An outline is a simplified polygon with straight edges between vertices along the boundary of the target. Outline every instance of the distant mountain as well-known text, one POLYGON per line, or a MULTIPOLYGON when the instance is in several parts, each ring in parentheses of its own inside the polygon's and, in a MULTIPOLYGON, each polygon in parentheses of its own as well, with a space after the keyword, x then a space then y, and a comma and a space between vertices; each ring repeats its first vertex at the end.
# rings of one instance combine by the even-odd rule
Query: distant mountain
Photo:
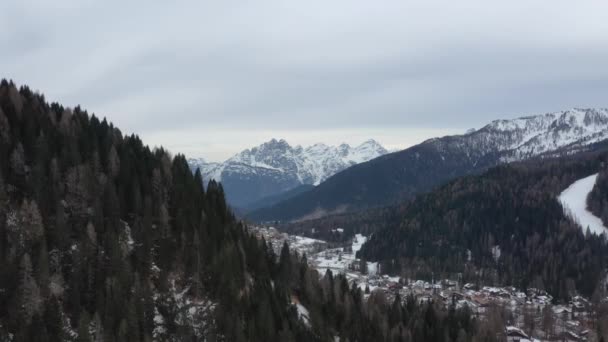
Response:
POLYGON ((336 146, 330 146, 320 143, 304 148, 300 146, 291 147, 285 140, 273 139, 256 147, 241 152, 222 163, 210 163, 202 159, 189 159, 188 163, 193 170, 200 168, 205 180, 215 179, 222 182, 228 200, 231 205, 241 208, 255 206, 256 201, 266 197, 278 195, 302 185, 318 185, 332 175, 356 164, 367 161, 387 153, 387 150, 374 140, 369 140, 356 147, 352 147, 347 144, 336 146))
POLYGON ((567 153, 608 138, 608 109, 574 109, 565 111, 509 120, 496 120, 478 130, 470 131, 466 134, 432 139, 402 151, 385 155, 368 162, 357 165, 335 175, 313 189, 270 207, 258 210, 250 214, 250 218, 261 221, 276 220, 301 220, 368 207, 385 205, 409 198, 418 193, 428 191, 436 186, 456 177, 480 172, 498 164, 521 160, 541 155, 567 153))

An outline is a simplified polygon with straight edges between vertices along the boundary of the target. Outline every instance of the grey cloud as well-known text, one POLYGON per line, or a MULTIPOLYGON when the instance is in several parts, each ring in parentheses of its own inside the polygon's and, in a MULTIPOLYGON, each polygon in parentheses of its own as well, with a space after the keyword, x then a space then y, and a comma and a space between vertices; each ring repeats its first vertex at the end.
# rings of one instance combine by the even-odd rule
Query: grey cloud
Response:
MULTIPOLYGON (((48 98, 70 105, 78 104, 112 120, 125 129, 153 135, 164 130, 199 129, 202 134, 223 131, 216 139, 238 139, 230 130, 309 131, 328 129, 369 129, 394 128, 464 129, 497 118, 558 110, 576 106, 607 106, 608 74, 608 22, 604 18, 608 5, 604 0, 579 3, 558 0, 550 3, 519 1, 489 4, 485 1, 374 2, 358 1, 259 2, 207 1, 148 2, 140 1, 54 1, 6 1, 0 4, 0 44, 8 50, 0 55, 3 76, 44 91, 48 98)), ((188 145, 183 140, 174 146, 188 145)))

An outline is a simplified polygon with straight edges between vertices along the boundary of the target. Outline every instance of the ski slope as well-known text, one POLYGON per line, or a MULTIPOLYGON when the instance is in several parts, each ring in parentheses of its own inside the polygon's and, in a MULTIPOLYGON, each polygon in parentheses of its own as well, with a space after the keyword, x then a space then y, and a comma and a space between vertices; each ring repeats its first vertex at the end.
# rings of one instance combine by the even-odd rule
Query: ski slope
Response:
POLYGON ((572 184, 560 194, 558 198, 564 209, 566 211, 566 215, 570 216, 576 223, 580 225, 585 233, 588 227, 591 233, 599 235, 605 232, 608 237, 608 229, 604 226, 602 221, 587 209, 587 197, 595 185, 597 174, 595 174, 579 180, 572 184))

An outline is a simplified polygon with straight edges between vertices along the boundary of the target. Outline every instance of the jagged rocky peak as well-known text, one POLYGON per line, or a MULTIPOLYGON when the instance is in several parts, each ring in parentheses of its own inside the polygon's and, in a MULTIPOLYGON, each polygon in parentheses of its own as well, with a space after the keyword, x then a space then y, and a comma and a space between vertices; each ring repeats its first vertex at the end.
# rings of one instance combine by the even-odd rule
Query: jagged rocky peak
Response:
POLYGON ((369 139, 359 145, 359 147, 364 146, 370 146, 378 148, 382 148, 382 146, 380 143, 373 139, 369 139))
POLYGON ((222 163, 206 163, 201 159, 189 159, 192 169, 201 168, 204 179, 214 179, 223 182, 229 199, 243 198, 248 197, 247 201, 252 201, 251 197, 253 193, 257 191, 266 195, 283 192, 300 185, 317 185, 333 175, 355 164, 367 161, 388 153, 376 140, 369 140, 355 147, 344 143, 338 146, 332 146, 322 143, 318 143, 305 147, 298 145, 293 147, 284 139, 273 139, 254 147, 244 150, 222 163), (247 184, 256 184, 257 190, 245 190, 247 184), (239 192, 247 191, 248 195, 239 196, 239 192))
POLYGON ((368 151, 371 153, 375 153, 384 154, 388 152, 382 145, 375 140, 373 139, 369 139, 361 144, 355 148, 355 150, 363 152, 364 151, 368 151))
MULTIPOLYGON (((462 134, 429 139, 422 143, 370 162, 369 167, 354 167, 329 179, 311 191, 288 199, 272 207, 256 211, 251 217, 262 221, 271 220, 291 220, 314 217, 372 206, 386 205, 412 197, 456 177, 479 172, 500 164, 540 156, 558 156, 584 150, 591 145, 608 139, 608 109, 585 109, 575 108, 569 110, 504 120, 495 120, 479 129, 462 134)), ((374 149, 374 141, 369 141, 352 150, 374 149)), ((342 159, 355 160, 351 155, 342 159)))
POLYGON ((291 147, 287 141, 283 139, 277 140, 273 138, 271 140, 251 149, 252 153, 256 153, 258 151, 262 152, 265 151, 273 151, 277 150, 282 151, 286 150, 291 149, 291 147))
POLYGON ((479 130, 481 131, 486 130, 507 131, 553 129, 564 129, 591 126, 601 126, 600 129, 605 129, 608 122, 608 109, 604 108, 597 109, 591 108, 575 108, 558 112, 550 113, 534 116, 530 116, 507 120, 496 120, 479 130))
POLYGON ((584 121, 585 125, 608 125, 608 108, 604 108, 600 109, 587 109, 585 110, 585 114, 584 121))
POLYGON ((279 140, 273 139, 271 140, 251 149, 246 149, 225 162, 226 163, 240 163, 256 167, 275 168, 280 169, 296 167, 292 161, 292 156, 295 150, 283 139, 279 140))
POLYGON ((503 153, 502 161, 513 161, 527 158, 547 152, 554 151, 564 147, 573 145, 582 146, 591 144, 608 138, 608 109, 590 109, 575 108, 569 110, 505 120, 496 120, 478 130, 462 136, 453 137, 457 144, 470 150, 474 156, 497 152, 503 153))
MULTIPOLYGON (((284 172, 292 172, 304 184, 317 184, 335 173, 355 164, 369 160, 387 153, 386 149, 379 143, 372 139, 368 140, 354 148, 344 143, 338 146, 330 146, 323 143, 317 143, 304 148, 298 145, 293 147, 284 139, 278 140, 274 138, 268 141, 250 149, 245 150, 237 154, 223 163, 218 163, 218 168, 226 169, 227 165, 234 164, 245 165, 257 168, 273 169, 284 172)), ((216 168, 208 173, 210 177, 221 179, 221 172, 216 168)), ((192 158, 190 164, 198 164, 205 163, 203 158, 196 159, 192 158)))

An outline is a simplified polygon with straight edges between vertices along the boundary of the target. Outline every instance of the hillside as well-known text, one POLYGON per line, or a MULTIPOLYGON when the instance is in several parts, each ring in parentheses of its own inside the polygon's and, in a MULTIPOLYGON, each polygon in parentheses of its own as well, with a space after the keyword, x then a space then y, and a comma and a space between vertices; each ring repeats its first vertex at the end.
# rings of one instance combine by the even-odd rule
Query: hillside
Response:
POLYGON ((277 203, 284 201, 297 195, 313 189, 314 187, 313 185, 305 184, 294 188, 278 194, 265 197, 258 200, 246 208, 247 212, 274 205, 277 203))
POLYGON ((313 189, 270 207, 251 212, 249 219, 261 221, 279 220, 284 221, 308 219, 365 208, 385 205, 412 198, 416 194, 426 192, 443 183, 457 177, 479 173, 499 164, 526 159, 541 155, 567 154, 608 138, 608 109, 574 109, 566 111, 510 120, 498 120, 468 134, 432 139, 402 151, 386 155, 352 167, 331 177, 313 189))
POLYGON ((469 282, 483 281, 526 288, 531 287, 545 289, 558 298, 568 298, 578 292, 590 296, 603 288, 603 281, 608 263, 605 238, 585 232, 564 210, 557 198, 564 190, 576 181, 597 173, 608 160, 608 152, 585 153, 557 159, 524 162, 495 168, 479 176, 469 176, 455 180, 410 202, 382 211, 370 211, 368 221, 377 222, 375 232, 360 251, 359 256, 371 261, 380 261, 384 272, 422 276, 460 274, 469 282))
POLYGON ((362 291, 349 285, 345 277, 328 272, 322 277, 307 265, 306 258, 292 253, 285 244, 278 258, 264 240, 258 240, 232 215, 225 201, 222 185, 212 180, 204 189, 201 173, 192 174, 183 155, 172 156, 162 148, 151 150, 135 135, 126 136, 105 119, 101 120, 78 107, 71 110, 56 103, 48 104, 43 96, 2 79, 0 83, 0 283, 0 341, 288 341, 336 341, 416 340, 451 341, 458 336, 470 341, 478 331, 467 310, 447 311, 396 297, 391 303, 380 293, 375 293, 364 302, 362 291))

